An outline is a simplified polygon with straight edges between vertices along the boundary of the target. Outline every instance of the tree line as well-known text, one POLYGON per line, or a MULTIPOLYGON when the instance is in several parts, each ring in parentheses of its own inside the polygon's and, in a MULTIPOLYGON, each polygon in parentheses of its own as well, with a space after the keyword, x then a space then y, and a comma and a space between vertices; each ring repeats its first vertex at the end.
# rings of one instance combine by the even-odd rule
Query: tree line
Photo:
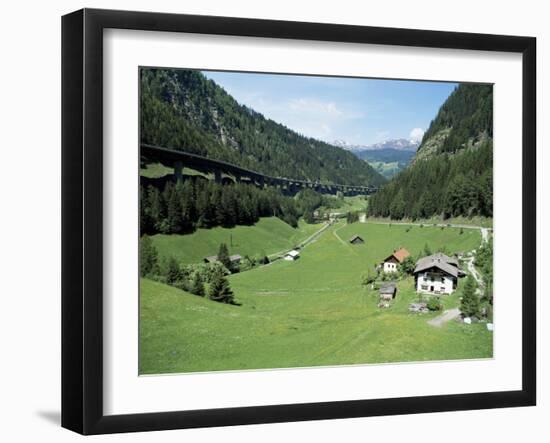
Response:
POLYGON ((493 213, 493 152, 492 141, 488 140, 475 149, 463 150, 453 155, 443 154, 417 161, 399 174, 369 199, 368 213, 370 216, 389 217, 393 219, 411 218, 412 220, 437 216, 447 218, 457 216, 472 216, 476 215, 492 217, 493 213))
POLYGON ((260 217, 278 217, 293 227, 297 227, 299 218, 303 216, 306 222, 314 222, 313 212, 320 207, 340 207, 342 200, 332 196, 324 196, 310 189, 304 189, 293 197, 283 195, 280 190, 272 187, 261 189, 251 185, 239 183, 229 184, 220 184, 198 178, 190 178, 184 181, 167 182, 162 190, 154 186, 140 186, 140 234, 183 234, 192 232, 198 228, 211 228, 217 226, 231 227, 237 225, 251 225, 257 222, 260 217))
POLYGON ((218 262, 205 264, 187 265, 182 265, 172 256, 163 260, 159 259, 158 252, 151 239, 147 234, 140 238, 140 276, 164 283, 195 295, 208 298, 214 301, 229 304, 238 304, 235 300, 234 294, 226 277, 231 271, 227 268, 231 266, 227 245, 221 243, 218 253, 218 262))

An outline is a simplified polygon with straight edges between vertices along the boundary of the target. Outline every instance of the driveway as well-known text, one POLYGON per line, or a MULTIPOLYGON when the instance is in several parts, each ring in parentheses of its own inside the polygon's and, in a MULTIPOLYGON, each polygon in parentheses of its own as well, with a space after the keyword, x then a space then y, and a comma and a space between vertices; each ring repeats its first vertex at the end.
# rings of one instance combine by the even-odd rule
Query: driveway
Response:
POLYGON ((460 315, 460 311, 457 307, 452 309, 444 311, 441 315, 440 315, 428 321, 427 323, 435 327, 440 327, 449 321, 450 321, 456 318, 460 315))

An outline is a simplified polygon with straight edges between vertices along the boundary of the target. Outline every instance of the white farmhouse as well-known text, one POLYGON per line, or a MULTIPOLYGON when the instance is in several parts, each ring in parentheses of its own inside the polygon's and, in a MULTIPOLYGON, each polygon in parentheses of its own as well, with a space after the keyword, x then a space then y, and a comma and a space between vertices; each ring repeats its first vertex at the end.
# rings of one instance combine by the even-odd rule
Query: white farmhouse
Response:
POLYGON ((392 273, 398 271, 398 265, 402 263, 406 258, 410 256, 410 254, 405 248, 399 248, 401 249, 394 250, 394 252, 383 261, 383 269, 384 273, 392 273))
POLYGON ((416 292, 436 294, 450 294, 456 289, 459 277, 461 277, 465 274, 458 268, 458 260, 441 253, 438 253, 419 259, 416 265, 414 272, 416 283, 416 292))

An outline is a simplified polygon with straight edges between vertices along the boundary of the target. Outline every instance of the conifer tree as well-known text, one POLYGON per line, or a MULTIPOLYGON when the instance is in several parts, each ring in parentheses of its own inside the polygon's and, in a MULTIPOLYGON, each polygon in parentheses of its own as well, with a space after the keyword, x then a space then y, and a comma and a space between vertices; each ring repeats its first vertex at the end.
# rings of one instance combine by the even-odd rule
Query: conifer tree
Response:
POLYGON ((215 301, 224 303, 233 304, 234 302, 234 295, 230 287, 227 279, 224 275, 222 270, 219 268, 215 270, 210 283, 208 294, 209 298, 215 301))
POLYGON ((228 269, 230 270, 231 268, 231 262, 228 249, 226 244, 225 243, 221 243, 219 247, 218 254, 217 258, 220 263, 228 269))
POLYGON ((463 294, 460 306, 460 309, 464 316, 468 317, 478 315, 480 308, 480 303, 478 295, 475 292, 476 286, 474 281, 472 277, 468 276, 464 285, 463 294))
POLYGON ((172 285, 176 284, 177 282, 181 280, 182 274, 179 264, 176 259, 172 256, 170 256, 166 263, 165 276, 167 284, 172 285))
POLYGON ((200 272, 196 271, 198 272, 195 272, 191 287, 191 291, 189 291, 195 295, 202 296, 204 296, 205 295, 204 286, 203 280, 200 272))

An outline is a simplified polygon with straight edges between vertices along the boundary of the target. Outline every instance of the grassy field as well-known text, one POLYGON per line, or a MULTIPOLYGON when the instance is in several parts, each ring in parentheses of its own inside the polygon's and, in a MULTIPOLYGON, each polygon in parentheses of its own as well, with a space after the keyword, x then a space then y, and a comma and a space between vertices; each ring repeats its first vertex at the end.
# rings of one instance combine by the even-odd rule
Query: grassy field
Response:
POLYGON ((168 235, 158 234, 151 237, 161 257, 173 256, 178 259, 181 263, 186 264, 202 262, 205 256, 217 255, 220 243, 225 242, 228 246, 230 254, 236 254, 253 256, 259 254, 269 255, 278 252, 286 251, 308 237, 321 228, 322 224, 307 224, 301 221, 296 229, 287 224, 276 217, 263 218, 253 226, 238 226, 231 228, 218 227, 210 229, 198 229, 195 233, 184 235, 168 235))
POLYGON ((342 207, 334 210, 334 212, 362 211, 365 211, 368 203, 364 196, 355 196, 351 197, 344 197, 344 203, 342 207))
MULTIPOLYGON (((230 282, 240 306, 219 304, 149 280, 142 280, 140 304, 140 373, 145 374, 242 369, 271 368, 477 358, 492 357, 492 337, 483 324, 466 325, 452 321, 439 328, 428 325, 426 321, 438 314, 410 314, 407 305, 417 299, 411 277, 398 283, 398 296, 390 309, 377 309, 377 293, 360 287, 360 275, 401 245, 416 255, 427 243, 434 251, 445 246, 449 252, 469 250, 477 247, 481 240, 479 231, 449 228, 417 227, 378 225, 357 223, 350 225, 339 223, 328 229, 323 235, 303 249, 300 259, 294 262, 279 261, 263 267, 230 276, 230 282), (363 245, 351 246, 346 240, 354 234, 360 234, 367 242, 363 245)), ((459 284, 459 291, 444 300, 446 308, 457 306, 461 288, 459 284)))
POLYGON ((401 169, 398 161, 392 162, 372 161, 368 163, 385 177, 390 178, 399 172, 401 169))

